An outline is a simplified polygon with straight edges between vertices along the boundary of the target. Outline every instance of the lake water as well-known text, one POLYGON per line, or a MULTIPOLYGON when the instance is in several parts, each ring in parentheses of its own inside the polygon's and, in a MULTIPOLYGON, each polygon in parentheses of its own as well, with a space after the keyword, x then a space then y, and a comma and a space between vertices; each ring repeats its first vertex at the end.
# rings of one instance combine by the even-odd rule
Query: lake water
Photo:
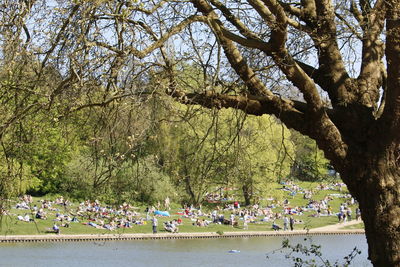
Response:
MULTIPOLYGON (((285 254, 278 251, 273 252, 281 247, 283 237, 256 237, 254 238, 228 238, 206 239, 170 240, 147 240, 125 241, 90 242, 19 243, 7 244, 0 244, 0 266, 116 266, 204 266, 294 266, 293 261, 285 258, 285 254), (240 251, 236 253, 229 253, 230 249, 240 251)), ((352 266, 372 266, 367 259, 367 243, 364 235, 327 235, 325 236, 315 236, 311 237, 313 244, 322 246, 322 257, 331 261, 339 260, 343 262, 343 257, 347 255, 356 247, 363 252, 352 261, 352 266)), ((309 245, 310 239, 304 240, 305 236, 289 237, 290 244, 300 244, 309 245)))

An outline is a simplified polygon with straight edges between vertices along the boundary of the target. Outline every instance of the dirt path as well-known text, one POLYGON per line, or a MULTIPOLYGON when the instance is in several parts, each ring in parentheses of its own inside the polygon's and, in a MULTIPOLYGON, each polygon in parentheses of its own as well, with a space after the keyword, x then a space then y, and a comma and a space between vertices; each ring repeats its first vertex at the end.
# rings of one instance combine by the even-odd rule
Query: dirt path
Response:
POLYGON ((346 226, 358 224, 363 222, 361 221, 353 220, 345 223, 340 223, 332 225, 329 225, 317 228, 311 229, 314 231, 327 231, 325 232, 338 231, 343 230, 342 228, 346 226))

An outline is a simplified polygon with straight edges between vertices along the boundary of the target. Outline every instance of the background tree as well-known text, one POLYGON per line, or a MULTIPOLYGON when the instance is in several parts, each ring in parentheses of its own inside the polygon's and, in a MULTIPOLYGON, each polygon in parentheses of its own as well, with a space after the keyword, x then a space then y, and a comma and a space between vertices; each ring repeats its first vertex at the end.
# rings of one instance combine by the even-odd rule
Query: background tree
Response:
POLYGON ((297 179, 307 181, 313 181, 326 180, 328 176, 328 171, 329 161, 324 157, 324 153, 317 146, 314 140, 311 139, 306 136, 301 135, 297 132, 292 132, 291 139, 296 146, 295 153, 295 158, 293 164, 292 163, 291 176, 297 179))
POLYGON ((243 122, 229 150, 232 156, 227 159, 229 168, 228 177, 234 177, 234 185, 241 189, 245 201, 245 205, 259 203, 260 199, 271 194, 275 187, 274 185, 290 175, 290 168, 293 163, 293 144, 289 141, 290 137, 290 133, 288 129, 278 122, 271 116, 263 116, 259 117, 248 117, 243 122))

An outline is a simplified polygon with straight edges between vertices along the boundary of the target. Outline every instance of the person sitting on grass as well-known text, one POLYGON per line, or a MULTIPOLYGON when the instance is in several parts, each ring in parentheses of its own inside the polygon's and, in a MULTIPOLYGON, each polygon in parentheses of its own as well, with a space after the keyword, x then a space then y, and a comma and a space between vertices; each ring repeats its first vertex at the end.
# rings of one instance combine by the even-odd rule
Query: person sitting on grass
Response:
POLYGON ((164 223, 164 228, 167 232, 176 233, 178 232, 178 229, 175 224, 171 221, 171 222, 168 221, 164 223))
POLYGON ((164 230, 171 233, 173 232, 172 227, 172 223, 171 223, 167 221, 165 222, 164 223, 164 230))
POLYGON ((273 221, 272 228, 274 231, 278 231, 282 228, 280 226, 275 223, 275 221, 273 221))
POLYGON ((266 216, 262 219, 260 219, 262 220, 260 221, 267 222, 271 219, 270 218, 268 215, 264 215, 266 216))
POLYGON ((66 223, 62 223, 61 226, 67 228, 69 228, 70 227, 69 222, 64 222, 66 223))
POLYGON ((36 212, 35 218, 38 219, 43 219, 42 213, 38 211, 39 212, 36 212))
POLYGON ((30 217, 30 216, 27 212, 24 217, 24 221, 27 222, 33 221, 30 217))
POLYGON ((203 224, 202 226, 202 221, 200 219, 196 219, 196 222, 192 224, 199 227, 204 226, 203 224))

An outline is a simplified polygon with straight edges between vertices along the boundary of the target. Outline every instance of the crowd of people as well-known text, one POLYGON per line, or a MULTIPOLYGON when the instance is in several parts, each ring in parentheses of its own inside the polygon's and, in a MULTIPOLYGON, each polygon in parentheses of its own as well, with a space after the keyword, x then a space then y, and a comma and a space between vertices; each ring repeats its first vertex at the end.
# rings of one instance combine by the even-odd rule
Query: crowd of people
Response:
MULTIPOLYGON (((357 203, 350 195, 342 194, 328 194, 321 200, 313 200, 313 194, 319 190, 338 190, 343 184, 321 185, 313 190, 305 190, 292 182, 285 182, 281 189, 288 192, 289 197, 280 202, 274 201, 268 205, 262 206, 258 204, 242 207, 238 201, 231 201, 224 204, 214 205, 214 209, 203 211, 201 206, 196 208, 186 205, 174 215, 178 215, 176 219, 165 221, 163 227, 165 231, 174 233, 179 232, 179 228, 183 223, 182 219, 187 218, 195 227, 207 227, 212 224, 222 224, 234 227, 240 226, 247 230, 250 224, 270 224, 273 230, 294 230, 296 224, 303 224, 302 215, 306 214, 313 217, 330 216, 337 216, 339 222, 345 222, 353 219, 352 207, 357 203), (290 201, 296 194, 303 194, 303 198, 307 200, 305 205, 291 205, 290 201), (332 210, 330 203, 335 198, 340 198, 344 200, 337 212, 332 210), (282 227, 277 223, 278 219, 282 223, 282 227)), ((32 196, 26 195, 19 199, 15 206, 16 209, 26 210, 25 214, 16 215, 18 221, 30 222, 35 219, 48 220, 48 213, 52 214, 51 218, 54 222, 52 231, 60 233, 59 227, 70 227, 72 223, 79 223, 99 229, 115 230, 121 228, 130 228, 136 225, 146 225, 149 221, 153 228, 153 232, 157 232, 158 222, 158 217, 164 215, 170 216, 168 212, 160 212, 160 208, 170 211, 170 199, 166 198, 163 208, 159 202, 156 206, 148 206, 142 213, 135 207, 127 203, 114 207, 100 203, 98 200, 86 200, 74 206, 66 199, 61 196, 52 201, 46 200, 40 200, 34 203, 32 196)), ((361 216, 360 209, 355 208, 355 217, 358 221, 361 216)))
POLYGON ((46 220, 49 212, 53 213, 52 219, 54 222, 53 231, 60 232, 59 227, 70 227, 70 223, 76 223, 81 222, 86 225, 100 229, 114 230, 118 228, 129 228, 135 225, 142 225, 146 224, 146 219, 141 217, 139 213, 130 205, 125 203, 117 208, 113 208, 107 205, 101 205, 98 200, 91 201, 87 200, 79 204, 76 208, 72 208, 71 203, 66 199, 61 196, 52 201, 46 200, 40 200, 34 204, 31 196, 26 195, 20 198, 15 208, 27 210, 25 216, 17 215, 18 221, 32 222, 31 214, 36 219, 46 220))

